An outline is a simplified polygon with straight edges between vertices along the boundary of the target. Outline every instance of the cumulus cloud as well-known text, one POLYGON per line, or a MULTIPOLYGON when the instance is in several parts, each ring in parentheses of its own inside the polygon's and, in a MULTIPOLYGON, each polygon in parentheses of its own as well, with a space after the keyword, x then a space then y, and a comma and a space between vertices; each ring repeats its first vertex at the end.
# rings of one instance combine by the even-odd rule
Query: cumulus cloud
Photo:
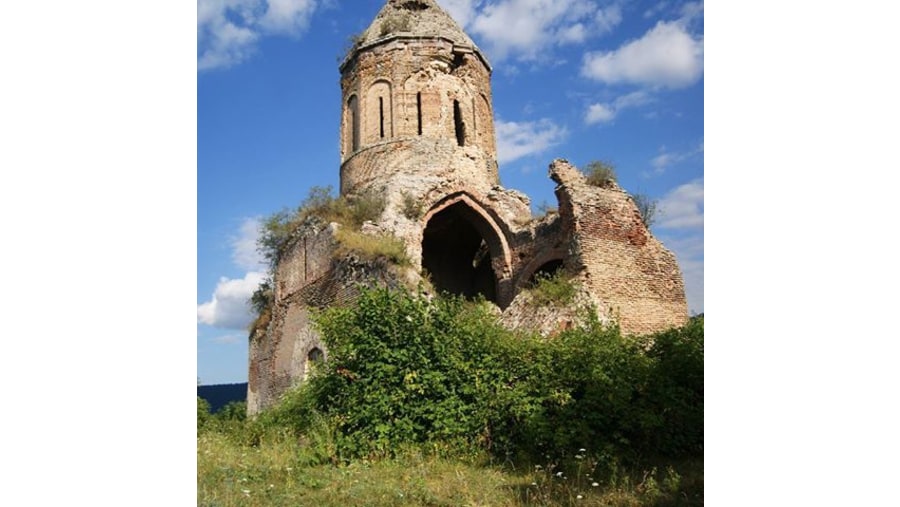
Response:
POLYGON ((438 2, 443 9, 448 12, 459 25, 463 27, 467 26, 474 18, 476 14, 475 8, 476 4, 476 0, 438 0, 438 2))
POLYGON ((615 117, 617 112, 611 105, 599 103, 597 104, 590 105, 586 114, 585 121, 588 124, 603 123, 611 122, 615 117))
POLYGON ((232 254, 232 262, 237 266, 248 271, 263 271, 266 263, 257 249, 257 240, 259 236, 261 225, 258 218, 247 218, 241 224, 238 235, 231 238, 232 254))
POLYGON ((498 120, 496 126, 498 149, 498 163, 507 163, 526 156, 539 153, 561 142, 567 134, 567 130, 548 119, 542 119, 537 121, 527 122, 509 122, 498 120))
POLYGON ((660 218, 657 226, 662 229, 679 229, 702 228, 704 223, 703 219, 704 207, 704 195, 703 180, 699 179, 675 188, 659 201, 660 218))
POLYGON ((584 42, 589 37, 607 34, 620 24, 622 19, 621 10, 617 3, 601 8, 591 0, 502 0, 491 2, 483 0, 440 0, 440 4, 460 25, 479 38, 492 60, 499 61, 509 57, 524 60, 536 60, 548 49, 554 46, 584 42))
MULTIPOLYGON (((653 174, 662 174, 669 167, 703 152, 703 143, 702 140, 696 148, 685 152, 670 152, 664 146, 660 148, 660 154, 650 160, 650 164, 653 168, 653 174)), ((644 175, 649 177, 649 174, 644 175)))
POLYGON ((255 51, 257 42, 262 36, 273 35, 299 36, 307 28, 310 18, 318 4, 318 0, 198 0, 198 70, 225 68, 238 64, 250 57, 255 51))
POLYGON ((615 119, 618 113, 626 109, 643 105, 652 101, 652 97, 646 91, 636 91, 619 97, 610 103, 598 103, 590 105, 585 115, 585 123, 589 124, 604 123, 608 123, 615 119))
POLYGON ((199 305, 197 309, 198 322, 220 328, 245 330, 254 317, 249 302, 250 297, 264 279, 265 274, 261 272, 248 272, 243 279, 232 279, 221 277, 210 300, 199 305))
POLYGON ((703 71, 703 37, 695 37, 688 32, 683 20, 668 22, 660 21, 640 39, 630 41, 613 51, 590 52, 585 55, 582 68, 582 74, 589 78, 609 84, 628 83, 655 87, 682 88, 694 84, 701 78, 703 71))
POLYGON ((681 269, 689 311, 693 313, 702 313, 704 309, 704 236, 702 231, 675 238, 669 237, 659 237, 664 245, 674 253, 681 269))
POLYGON ((704 192, 702 178, 677 187, 670 191, 659 203, 660 219, 654 227, 666 231, 659 239, 675 254, 682 272, 690 312, 699 313, 704 312, 704 261, 703 204, 704 192))

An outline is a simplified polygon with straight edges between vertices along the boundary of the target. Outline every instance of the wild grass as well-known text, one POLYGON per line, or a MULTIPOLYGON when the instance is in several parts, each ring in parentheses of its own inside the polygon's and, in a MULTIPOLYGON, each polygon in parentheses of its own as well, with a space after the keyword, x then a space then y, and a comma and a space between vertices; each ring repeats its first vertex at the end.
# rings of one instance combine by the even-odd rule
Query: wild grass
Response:
POLYGON ((487 505, 493 506, 546 505, 626 506, 703 505, 703 459, 685 460, 633 471, 612 468, 586 457, 533 465, 526 463, 496 463, 486 454, 450 457, 412 447, 391 458, 357 460, 337 463, 317 463, 308 459, 315 445, 284 432, 270 432, 262 436, 256 445, 249 445, 238 435, 243 423, 235 422, 229 426, 216 425, 199 431, 197 450, 197 505, 208 507, 305 505, 330 506, 487 505))
POLYGON ((394 236, 366 234, 358 231, 345 228, 340 228, 335 235, 339 245, 336 254, 341 255, 349 253, 355 253, 368 260, 385 259, 398 266, 406 266, 410 264, 404 244, 394 236))

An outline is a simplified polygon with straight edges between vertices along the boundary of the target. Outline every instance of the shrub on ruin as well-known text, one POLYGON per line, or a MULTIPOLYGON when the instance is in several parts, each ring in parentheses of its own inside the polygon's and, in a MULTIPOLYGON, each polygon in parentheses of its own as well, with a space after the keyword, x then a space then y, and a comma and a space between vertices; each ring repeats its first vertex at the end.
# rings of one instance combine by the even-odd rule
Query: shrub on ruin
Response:
POLYGON ((574 301, 577 291, 574 281, 566 274, 564 270, 560 269, 552 273, 537 272, 534 276, 534 281, 529 291, 533 299, 534 303, 540 306, 565 306, 569 305, 574 301))
POLYGON ((388 17, 382 21, 380 29, 380 36, 385 36, 393 33, 410 31, 410 17, 405 13, 401 13, 399 14, 395 14, 388 17))
POLYGON ((638 193, 633 195, 632 197, 641 217, 643 224, 649 229, 656 220, 658 209, 658 202, 655 200, 651 200, 647 195, 638 193))
POLYGON ((583 171, 589 184, 603 188, 607 188, 615 184, 617 179, 613 165, 607 162, 601 161, 592 161, 587 164, 583 171))

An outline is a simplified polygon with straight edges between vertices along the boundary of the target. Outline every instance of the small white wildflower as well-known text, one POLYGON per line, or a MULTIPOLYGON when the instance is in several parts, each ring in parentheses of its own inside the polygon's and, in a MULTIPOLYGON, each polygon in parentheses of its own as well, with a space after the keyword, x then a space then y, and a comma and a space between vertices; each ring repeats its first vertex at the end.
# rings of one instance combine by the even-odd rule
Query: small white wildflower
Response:
POLYGON ((274 488, 274 485, 272 484, 270 484, 268 485, 269 489, 270 489, 274 488))
POLYGON ((578 452, 581 453, 587 452, 586 451, 586 449, 582 448, 580 448, 578 452))
POLYGON ((408 322, 412 322, 413 320, 411 316, 407 315, 406 318, 406 319, 408 322))
POLYGON ((592 485, 592 487, 598 487, 599 485, 599 483, 597 482, 593 482, 592 485))
POLYGON ((532 482, 531 485, 533 486, 537 486, 537 483, 536 482, 532 482))
POLYGON ((576 498, 579 499, 583 499, 583 495, 578 494, 576 498))
POLYGON ((556 475, 557 477, 561 477, 563 476, 563 472, 559 471, 561 472, 557 472, 556 475))

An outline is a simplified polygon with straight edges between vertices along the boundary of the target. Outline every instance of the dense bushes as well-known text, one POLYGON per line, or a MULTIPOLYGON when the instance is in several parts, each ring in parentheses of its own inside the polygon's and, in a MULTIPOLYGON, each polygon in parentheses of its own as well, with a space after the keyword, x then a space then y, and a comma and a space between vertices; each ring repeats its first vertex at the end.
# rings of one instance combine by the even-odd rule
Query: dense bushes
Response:
POLYGON ((335 454, 344 457, 389 453, 407 444, 462 451, 482 448, 503 456, 513 453, 538 456, 572 454, 579 450, 624 458, 664 455, 695 455, 703 452, 703 322, 701 317, 683 328, 640 339, 622 337, 617 328, 604 326, 595 317, 587 316, 583 325, 548 340, 512 332, 500 326, 486 304, 439 298, 432 301, 408 292, 379 289, 365 291, 354 306, 326 310, 317 319, 329 351, 329 360, 300 390, 290 393, 280 406, 259 419, 267 424, 290 425, 308 434, 325 435, 335 454))

